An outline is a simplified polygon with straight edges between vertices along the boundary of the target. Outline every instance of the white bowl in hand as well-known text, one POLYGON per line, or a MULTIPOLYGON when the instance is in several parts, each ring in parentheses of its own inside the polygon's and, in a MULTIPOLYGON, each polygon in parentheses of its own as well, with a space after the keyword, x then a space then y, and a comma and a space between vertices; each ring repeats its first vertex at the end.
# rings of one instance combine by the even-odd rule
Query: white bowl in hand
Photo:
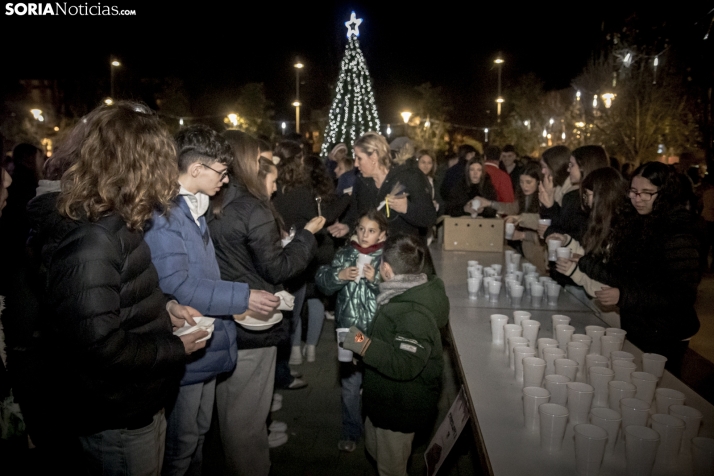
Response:
POLYGON ((197 342, 201 342, 206 340, 210 338, 214 330, 214 324, 215 318, 204 316, 199 316, 193 318, 197 325, 191 325, 185 322, 184 326, 175 330, 173 334, 180 337, 181 336, 195 332, 199 330, 203 330, 208 331, 209 335, 197 341, 197 342))

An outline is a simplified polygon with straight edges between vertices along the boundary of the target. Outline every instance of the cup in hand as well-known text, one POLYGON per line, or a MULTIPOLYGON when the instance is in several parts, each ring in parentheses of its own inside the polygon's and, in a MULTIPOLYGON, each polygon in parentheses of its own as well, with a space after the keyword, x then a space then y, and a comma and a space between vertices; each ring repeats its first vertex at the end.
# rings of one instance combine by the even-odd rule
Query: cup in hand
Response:
POLYGON ((562 241, 557 239, 550 239, 547 241, 548 251, 548 261, 557 261, 557 249, 562 246, 562 241))
POLYGON ((481 206, 481 201, 477 198, 476 198, 472 200, 471 205, 471 206, 475 213, 481 206))
POLYGON ((571 249, 567 247, 558 247, 556 251, 556 254, 557 258, 570 259, 571 257, 571 249))
POLYGON ((506 223, 505 226, 505 238, 508 240, 512 240, 515 229, 515 224, 513 223, 506 223))
POLYGON ((349 350, 342 348, 339 344, 344 342, 346 336, 349 331, 349 328, 337 328, 336 331, 338 346, 338 361, 343 362, 352 362, 353 356, 353 352, 349 350))

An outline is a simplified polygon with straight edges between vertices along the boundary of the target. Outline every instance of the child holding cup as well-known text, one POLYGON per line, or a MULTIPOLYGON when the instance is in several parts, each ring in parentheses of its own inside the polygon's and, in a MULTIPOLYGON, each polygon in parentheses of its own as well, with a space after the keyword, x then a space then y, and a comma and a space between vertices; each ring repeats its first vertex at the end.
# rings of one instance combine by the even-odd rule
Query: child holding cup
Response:
MULTIPOLYGON (((316 275, 316 286, 327 295, 338 293, 335 314, 337 328, 345 328, 356 327, 363 331, 369 331, 376 311, 376 297, 381 279, 375 265, 381 258, 388 225, 385 215, 372 209, 361 216, 350 244, 338 250, 331 264, 320 267, 316 275)), ((340 364, 342 395, 342 432, 338 445, 339 450, 350 452, 354 450, 363 430, 360 406, 360 389, 363 377, 362 365, 353 363, 352 359, 340 364)))

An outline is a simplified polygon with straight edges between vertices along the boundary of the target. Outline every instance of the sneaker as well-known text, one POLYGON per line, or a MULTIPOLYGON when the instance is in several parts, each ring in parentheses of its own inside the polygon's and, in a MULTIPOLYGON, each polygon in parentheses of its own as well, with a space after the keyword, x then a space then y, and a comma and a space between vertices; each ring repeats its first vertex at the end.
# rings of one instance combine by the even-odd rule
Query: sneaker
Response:
POLYGON ((303 354, 306 358, 307 362, 315 362, 316 358, 316 346, 314 345, 306 345, 303 350, 303 354))
POLYGON ((271 412, 275 412, 281 409, 282 407, 282 400, 276 400, 275 397, 272 401, 270 410, 271 412))
POLYGON ((285 422, 277 421, 272 421, 272 422, 268 428, 269 432, 271 433, 275 432, 279 432, 286 433, 288 427, 286 423, 285 422))
POLYGON ((284 444, 288 441, 288 435, 284 432, 273 432, 271 431, 268 436, 268 440, 269 448, 275 448, 280 446, 284 444))
POLYGON ((325 311, 325 319, 329 321, 334 321, 335 319, 335 317, 334 312, 329 311, 325 311))
POLYGON ((294 378, 292 382, 288 385, 287 389, 292 389, 292 390, 296 389, 300 389, 305 387, 309 384, 303 380, 299 378, 294 378))
POLYGON ((277 401, 281 402, 283 401, 283 397, 282 395, 278 393, 274 393, 273 396, 273 401, 277 401))
POLYGON ((290 374, 292 377, 296 378, 300 378, 304 375, 302 373, 296 370, 292 370, 291 368, 290 374))
POLYGON ((338 449, 341 451, 349 452, 353 452, 356 448, 357 445, 355 441, 347 440, 340 440, 338 443, 338 449))
POLYGON ((293 346, 291 352, 289 360, 289 365, 301 365, 303 362, 303 357, 302 355, 300 346, 293 346))

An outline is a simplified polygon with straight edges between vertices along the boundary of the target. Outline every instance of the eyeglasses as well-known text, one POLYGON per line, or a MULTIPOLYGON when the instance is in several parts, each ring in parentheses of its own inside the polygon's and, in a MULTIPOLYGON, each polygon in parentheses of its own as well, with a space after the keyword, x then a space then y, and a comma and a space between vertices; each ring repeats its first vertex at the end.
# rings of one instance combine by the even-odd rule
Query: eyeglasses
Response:
POLYGON ((225 179, 228 175, 228 169, 224 170, 225 171, 220 172, 205 164, 201 163, 201 165, 209 169, 218 174, 219 174, 220 178, 221 181, 225 179))
POLYGON ((638 192, 634 189, 630 189, 627 194, 630 199, 634 199, 638 197, 643 201, 650 201, 653 197, 654 195, 658 194, 658 191, 654 192, 638 192))

